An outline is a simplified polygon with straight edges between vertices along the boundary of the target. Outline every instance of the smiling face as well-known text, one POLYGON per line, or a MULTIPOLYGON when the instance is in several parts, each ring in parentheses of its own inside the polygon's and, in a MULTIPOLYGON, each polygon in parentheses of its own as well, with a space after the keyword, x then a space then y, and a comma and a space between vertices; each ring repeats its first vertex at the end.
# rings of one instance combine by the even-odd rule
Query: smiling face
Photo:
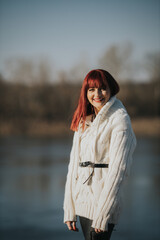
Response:
POLYGON ((108 88, 104 87, 105 88, 99 87, 90 87, 87 91, 87 98, 88 100, 94 108, 95 114, 97 114, 101 109, 109 100, 111 96, 110 90, 108 86, 108 88))

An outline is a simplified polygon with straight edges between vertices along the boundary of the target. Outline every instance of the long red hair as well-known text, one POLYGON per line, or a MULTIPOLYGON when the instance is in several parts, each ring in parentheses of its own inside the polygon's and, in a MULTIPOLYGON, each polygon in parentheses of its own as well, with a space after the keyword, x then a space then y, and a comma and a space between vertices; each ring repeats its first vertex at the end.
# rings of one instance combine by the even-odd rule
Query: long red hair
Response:
POLYGON ((104 70, 100 69, 97 69, 90 71, 86 76, 83 82, 80 94, 78 105, 74 113, 70 129, 77 132, 80 121, 82 121, 82 125, 84 129, 84 125, 86 117, 87 116, 94 113, 94 109, 92 105, 89 102, 87 98, 87 91, 88 89, 93 87, 98 88, 107 88, 109 87, 111 93, 111 97, 115 95, 119 92, 119 86, 115 79, 114 79, 110 73, 104 70))

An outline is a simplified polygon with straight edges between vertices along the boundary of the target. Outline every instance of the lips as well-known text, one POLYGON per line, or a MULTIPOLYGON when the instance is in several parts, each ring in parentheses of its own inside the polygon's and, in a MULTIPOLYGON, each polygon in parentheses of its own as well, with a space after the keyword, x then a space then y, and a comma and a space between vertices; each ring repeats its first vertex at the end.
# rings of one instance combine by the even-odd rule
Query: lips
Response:
POLYGON ((93 100, 96 102, 100 102, 103 101, 103 98, 94 98, 93 100))

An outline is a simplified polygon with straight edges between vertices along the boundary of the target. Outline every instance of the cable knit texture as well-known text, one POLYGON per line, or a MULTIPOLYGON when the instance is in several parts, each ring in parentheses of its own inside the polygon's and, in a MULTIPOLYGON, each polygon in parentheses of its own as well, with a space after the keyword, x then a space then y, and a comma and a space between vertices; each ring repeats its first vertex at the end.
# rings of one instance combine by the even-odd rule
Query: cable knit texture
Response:
POLYGON ((73 144, 71 152, 65 189, 64 204, 64 222, 69 221, 76 221, 76 216, 78 215, 88 218, 92 220, 92 227, 104 230, 107 230, 108 223, 117 223, 120 211, 120 197, 123 184, 129 174, 132 161, 132 157, 136 144, 136 139, 132 129, 130 119, 125 108, 121 102, 114 96, 104 105, 97 115, 93 122, 91 122, 91 116, 88 116, 86 120, 86 128, 84 133, 80 125, 77 132, 74 133, 73 144), (109 164, 109 168, 95 168, 92 178, 84 184, 83 184, 93 170, 91 167, 87 167, 83 168, 79 166, 79 162, 84 162, 89 161, 96 163, 105 163, 109 164))

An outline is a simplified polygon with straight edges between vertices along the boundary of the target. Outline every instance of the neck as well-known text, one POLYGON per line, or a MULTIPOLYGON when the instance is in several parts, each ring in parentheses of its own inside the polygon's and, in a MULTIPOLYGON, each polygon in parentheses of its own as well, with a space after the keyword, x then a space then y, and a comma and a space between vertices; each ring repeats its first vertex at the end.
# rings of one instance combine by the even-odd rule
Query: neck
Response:
POLYGON ((95 116, 96 115, 97 115, 100 110, 101 109, 98 109, 94 107, 95 116))

